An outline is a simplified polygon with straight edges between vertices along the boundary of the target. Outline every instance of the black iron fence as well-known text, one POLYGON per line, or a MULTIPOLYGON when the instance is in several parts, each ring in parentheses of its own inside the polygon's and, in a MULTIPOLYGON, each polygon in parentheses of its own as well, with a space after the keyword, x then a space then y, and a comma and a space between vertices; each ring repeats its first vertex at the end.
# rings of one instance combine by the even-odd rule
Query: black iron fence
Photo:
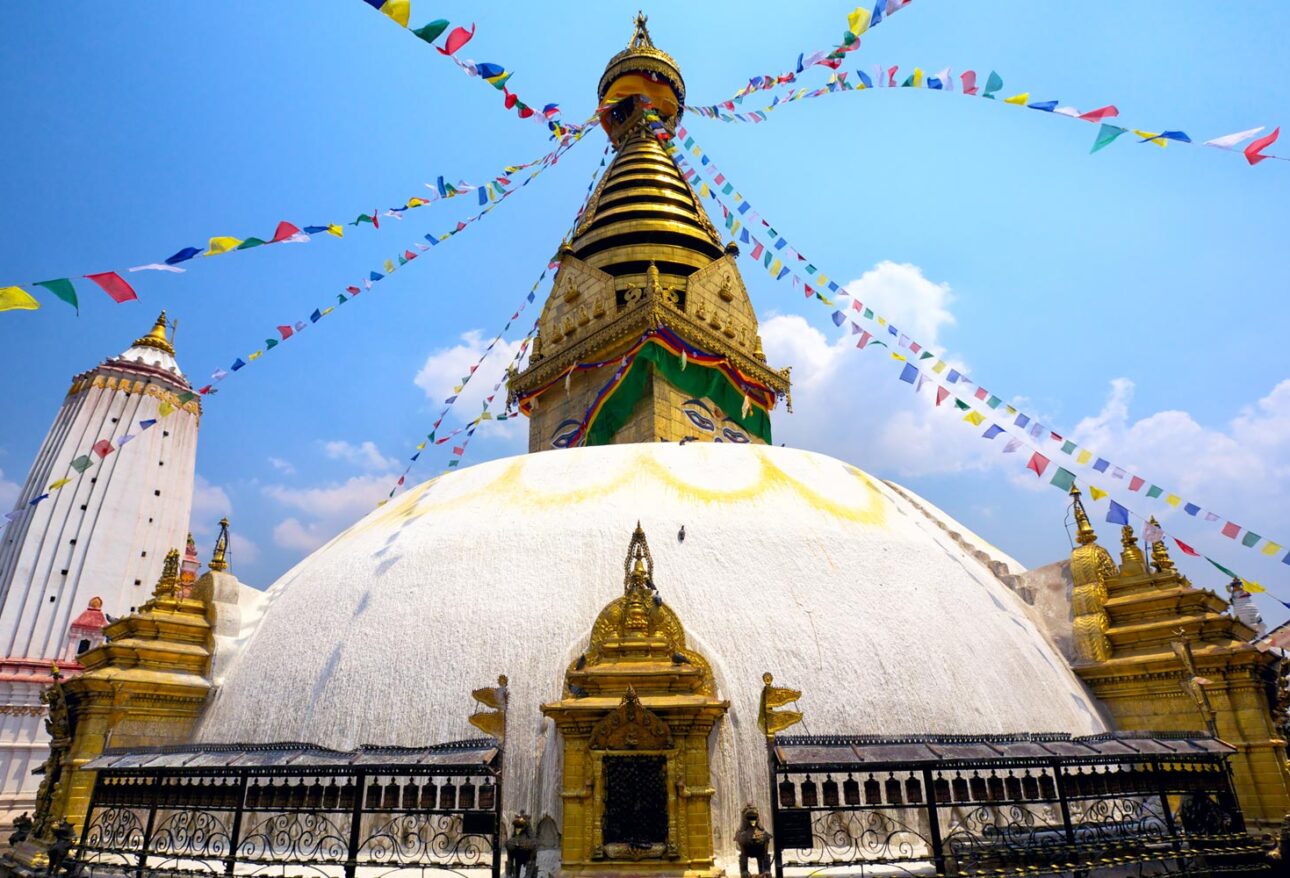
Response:
POLYGON ((111 752, 87 765, 98 772, 75 860, 82 875, 229 874, 281 874, 376 875, 403 870, 405 875, 432 869, 490 869, 493 878, 500 876, 501 754, 494 741, 480 740, 417 748, 369 747, 343 752, 296 744, 177 747, 111 752))
POLYGON ((783 878, 785 868, 875 867, 876 871, 943 875, 1062 874, 1199 874, 1264 870, 1262 853, 1247 834, 1233 795, 1227 759, 1232 747, 1200 734, 1152 735, 1120 733, 1080 738, 1061 735, 879 737, 779 737, 769 747, 776 876, 783 878))

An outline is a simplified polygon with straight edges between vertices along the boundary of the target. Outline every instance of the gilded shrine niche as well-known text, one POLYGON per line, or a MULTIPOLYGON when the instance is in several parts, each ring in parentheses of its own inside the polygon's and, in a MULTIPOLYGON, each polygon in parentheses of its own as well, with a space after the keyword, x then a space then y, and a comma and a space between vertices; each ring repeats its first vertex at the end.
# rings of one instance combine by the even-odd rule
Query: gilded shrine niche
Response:
POLYGON ((730 704, 719 699, 708 660, 688 646, 679 618, 663 601, 653 582, 653 564, 643 530, 636 526, 625 563, 624 593, 604 608, 595 621, 587 649, 566 671, 562 700, 541 707, 560 730, 563 746, 563 867, 567 874, 684 873, 692 876, 715 875, 708 737, 730 704))

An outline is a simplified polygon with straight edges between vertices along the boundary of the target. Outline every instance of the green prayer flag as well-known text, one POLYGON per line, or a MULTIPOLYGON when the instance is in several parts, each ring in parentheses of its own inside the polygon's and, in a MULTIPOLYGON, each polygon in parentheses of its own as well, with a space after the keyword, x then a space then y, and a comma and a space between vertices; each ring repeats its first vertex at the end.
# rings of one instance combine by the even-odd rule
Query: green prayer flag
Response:
POLYGON ((89 455, 81 455, 71 461, 71 466, 77 473, 83 473, 92 466, 92 461, 89 455))
POLYGON ((997 409, 1002 401, 999 397, 992 395, 988 398, 987 405, 993 409, 997 409))
POLYGON ((1237 579, 1241 578, 1237 574, 1210 558, 1206 557, 1206 560, 1217 569, 1233 579, 1237 579))
POLYGON ((178 395, 178 404, 182 406, 188 402, 197 399, 198 394, 190 391, 187 391, 178 395))
POLYGON ((869 308, 865 308, 863 313, 864 319, 874 319, 874 312, 869 308))
POLYGON ((278 342, 276 339, 270 339, 265 339, 266 350, 269 350, 277 346, 278 342))
POLYGON ((1147 493, 1147 497, 1152 498, 1159 498, 1163 493, 1163 489, 1153 484, 1150 487, 1147 493))
POLYGON ((1262 538, 1260 535, 1253 532, 1247 531, 1246 535, 1242 539, 1242 545, 1248 548, 1251 548, 1259 542, 1262 538))
POLYGON ((342 294, 338 294, 338 304, 344 304, 349 300, 342 294))
POLYGON ((994 99, 994 93, 1002 89, 1004 84, 1002 79, 995 71, 991 71, 987 80, 984 92, 982 96, 988 99, 994 99))
POLYGON ((249 237, 236 247, 236 250, 249 249, 266 244, 267 242, 256 237, 249 237))
POLYGON ((956 398, 955 405, 961 410, 970 410, 970 405, 962 400, 956 398))
POLYGON ((410 30, 425 42, 431 43, 441 35, 449 26, 449 21, 442 19, 438 19, 430 22, 420 28, 410 30))
POLYGON ((69 279, 62 278, 38 282, 33 285, 47 289, 58 298, 75 308, 79 315, 79 307, 77 295, 69 279))
POLYGON ((925 351, 920 355, 920 360, 924 360, 930 358, 934 356, 931 352, 925 351))
POLYGON ((1126 129, 1121 127, 1102 123, 1090 153, 1094 153, 1115 141, 1119 136, 1125 133, 1126 129))
POLYGON ((1075 484, 1075 476, 1072 472, 1059 466, 1056 473, 1051 480, 1050 484, 1064 491, 1069 491, 1071 487, 1075 484))
POLYGON ((1072 454, 1076 450, 1077 446, 1073 441, 1066 440, 1061 447, 1062 452, 1068 455, 1072 454))

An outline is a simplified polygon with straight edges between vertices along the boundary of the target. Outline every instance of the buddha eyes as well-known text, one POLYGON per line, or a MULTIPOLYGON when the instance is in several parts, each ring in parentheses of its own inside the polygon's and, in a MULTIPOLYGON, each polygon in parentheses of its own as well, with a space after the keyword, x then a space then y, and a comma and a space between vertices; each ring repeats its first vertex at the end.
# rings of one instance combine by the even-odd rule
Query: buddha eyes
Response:
POLYGON ((551 446, 555 448, 567 448, 577 440, 581 425, 580 421, 576 419, 566 419, 559 424, 552 433, 551 446))
POLYGON ((745 444, 750 442, 749 437, 741 431, 730 427, 724 427, 722 432, 728 442, 745 444))
POLYGON ((684 412, 693 424, 706 432, 713 432, 715 429, 715 423, 694 410, 685 409, 684 412))

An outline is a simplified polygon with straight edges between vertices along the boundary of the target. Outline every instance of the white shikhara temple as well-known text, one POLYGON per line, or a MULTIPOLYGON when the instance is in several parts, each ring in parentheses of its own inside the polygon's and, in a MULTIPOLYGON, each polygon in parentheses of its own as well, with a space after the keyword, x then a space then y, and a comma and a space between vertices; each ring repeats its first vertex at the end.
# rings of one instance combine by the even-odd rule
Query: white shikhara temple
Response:
POLYGON ((49 682, 53 662, 71 673, 78 669, 77 655, 102 642, 106 615, 126 616, 150 596, 168 549, 185 545, 193 493, 200 406, 196 399, 181 404, 179 395, 191 389, 176 360, 163 313, 152 329, 120 354, 75 377, 28 474, 16 507, 26 511, 0 531, 0 812, 30 808, 39 780, 31 772, 45 760, 48 749, 38 694, 49 682), (87 454, 94 464, 79 478, 72 461, 87 454), (50 492, 49 485, 68 476, 75 480, 65 488, 50 492), (113 450, 102 458, 92 448, 105 439, 113 450), (161 418, 162 403, 175 407, 173 412, 161 418), (140 421, 158 420, 150 429, 140 429, 140 421), (30 507, 32 500, 48 492, 50 497, 30 507))

